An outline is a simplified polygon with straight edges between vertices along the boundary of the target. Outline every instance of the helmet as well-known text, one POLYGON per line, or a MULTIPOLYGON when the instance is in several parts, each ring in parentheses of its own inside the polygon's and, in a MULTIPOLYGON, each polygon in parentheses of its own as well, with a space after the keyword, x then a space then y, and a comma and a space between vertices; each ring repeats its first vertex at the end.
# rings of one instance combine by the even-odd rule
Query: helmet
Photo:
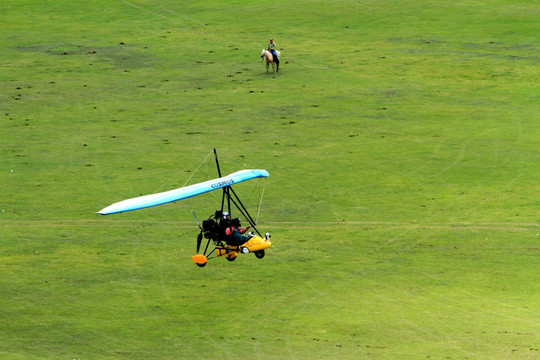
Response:
POLYGON ((232 218, 231 225, 234 226, 240 226, 240 219, 238 218, 234 218, 233 220, 232 218))

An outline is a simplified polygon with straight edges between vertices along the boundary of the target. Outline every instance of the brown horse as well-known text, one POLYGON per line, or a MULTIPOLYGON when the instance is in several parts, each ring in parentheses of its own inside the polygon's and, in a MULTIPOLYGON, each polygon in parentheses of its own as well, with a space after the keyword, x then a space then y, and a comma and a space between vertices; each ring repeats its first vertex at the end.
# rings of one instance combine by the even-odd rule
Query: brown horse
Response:
POLYGON ((273 70, 273 72, 279 72, 279 68, 280 52, 276 50, 278 60, 274 64, 273 57, 273 56, 271 52, 264 49, 263 49, 261 53, 261 58, 264 58, 266 61, 266 69, 268 74, 269 66, 271 63, 273 70), (276 64, 277 66, 277 71, 276 68, 276 64))

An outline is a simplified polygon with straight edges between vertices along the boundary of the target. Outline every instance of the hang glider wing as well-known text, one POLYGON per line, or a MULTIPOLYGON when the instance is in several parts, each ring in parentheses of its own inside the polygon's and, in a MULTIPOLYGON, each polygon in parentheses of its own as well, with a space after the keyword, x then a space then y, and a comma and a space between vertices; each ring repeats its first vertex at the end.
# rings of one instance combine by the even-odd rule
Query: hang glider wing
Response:
POLYGON ((115 203, 105 208, 98 212, 99 214, 106 215, 124 212, 146 208, 180 200, 198 195, 215 190, 229 186, 252 179, 262 177, 268 177, 269 173, 265 170, 259 169, 253 170, 242 170, 220 178, 160 193, 129 199, 115 203))

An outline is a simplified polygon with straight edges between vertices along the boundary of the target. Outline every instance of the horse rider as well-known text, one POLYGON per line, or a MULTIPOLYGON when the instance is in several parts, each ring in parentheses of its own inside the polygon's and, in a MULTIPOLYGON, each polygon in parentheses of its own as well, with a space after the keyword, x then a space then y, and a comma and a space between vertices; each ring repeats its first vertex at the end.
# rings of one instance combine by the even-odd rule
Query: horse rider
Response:
POLYGON ((269 41, 269 43, 267 47, 267 50, 272 53, 273 58, 273 62, 277 64, 277 71, 279 71, 279 60, 278 56, 276 52, 276 45, 272 38, 270 38, 269 41))

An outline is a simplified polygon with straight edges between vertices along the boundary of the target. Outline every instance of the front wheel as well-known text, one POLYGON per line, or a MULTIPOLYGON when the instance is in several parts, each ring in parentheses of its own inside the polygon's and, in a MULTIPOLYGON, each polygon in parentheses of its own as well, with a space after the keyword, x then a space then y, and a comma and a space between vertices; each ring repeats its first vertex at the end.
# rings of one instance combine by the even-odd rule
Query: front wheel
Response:
POLYGON ((265 255, 265 251, 263 250, 259 250, 254 252, 255 256, 259 259, 262 259, 265 255))
POLYGON ((230 256, 226 257, 227 260, 231 262, 236 260, 237 256, 230 256))

